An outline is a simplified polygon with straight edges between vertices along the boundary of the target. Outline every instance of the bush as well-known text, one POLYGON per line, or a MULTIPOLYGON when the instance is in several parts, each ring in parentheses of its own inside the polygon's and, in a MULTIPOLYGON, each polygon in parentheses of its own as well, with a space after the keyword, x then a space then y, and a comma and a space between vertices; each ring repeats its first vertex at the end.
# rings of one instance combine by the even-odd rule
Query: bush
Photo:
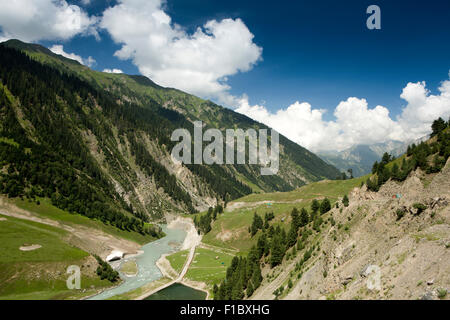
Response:
POLYGON ((446 297, 447 293, 447 289, 441 288, 442 289, 438 289, 438 298, 440 299, 444 299, 446 297))
POLYGON ((421 203, 415 203, 414 205, 413 203, 413 208, 417 209, 418 211, 417 210, 417 215, 418 215, 423 212, 423 211, 427 209, 427 206, 421 203))
POLYGON ((343 202, 344 206, 347 207, 349 206, 349 200, 347 195, 345 195, 342 202, 343 202))
POLYGON ((397 209, 396 213, 397 217, 397 221, 404 217, 405 213, 405 211, 401 209, 397 209))

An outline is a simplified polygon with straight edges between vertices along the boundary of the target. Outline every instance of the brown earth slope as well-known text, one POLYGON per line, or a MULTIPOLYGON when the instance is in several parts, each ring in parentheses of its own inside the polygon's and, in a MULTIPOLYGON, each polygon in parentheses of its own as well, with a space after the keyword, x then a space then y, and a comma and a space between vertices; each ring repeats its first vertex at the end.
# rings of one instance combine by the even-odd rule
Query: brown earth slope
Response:
POLYGON ((266 275, 271 274, 270 281, 266 276, 262 286, 253 294, 252 299, 274 299, 274 291, 283 285, 284 293, 277 298, 294 300, 299 299, 428 299, 449 298, 450 279, 450 160, 439 174, 426 175, 419 169, 411 174, 404 183, 389 181, 376 193, 367 191, 366 187, 355 188, 350 195, 350 206, 342 210, 335 208, 330 213, 336 222, 334 226, 329 222, 315 237, 315 243, 318 248, 305 265, 300 280, 294 271, 295 265, 303 256, 303 251, 290 261, 284 261, 283 265, 271 271, 265 270, 266 275), (419 203, 425 205, 426 209, 421 213, 413 205, 419 203), (398 219, 397 212, 404 211, 404 216, 398 219), (291 277, 292 287, 288 287, 288 281, 291 277), (379 273, 379 286, 375 285, 379 273))

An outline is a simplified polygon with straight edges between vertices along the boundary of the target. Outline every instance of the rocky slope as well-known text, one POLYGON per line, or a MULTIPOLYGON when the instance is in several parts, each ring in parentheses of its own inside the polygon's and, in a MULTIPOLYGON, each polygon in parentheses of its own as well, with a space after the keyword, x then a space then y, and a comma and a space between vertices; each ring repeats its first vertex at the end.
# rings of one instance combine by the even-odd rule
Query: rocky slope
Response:
POLYGON ((376 193, 367 191, 366 186, 354 189, 350 196, 350 205, 342 210, 335 208, 324 219, 334 217, 335 225, 327 224, 315 238, 315 251, 303 268, 299 278, 294 271, 295 265, 304 254, 299 254, 295 259, 283 262, 282 266, 273 272, 275 276, 270 280, 266 279, 251 299, 275 299, 273 292, 281 286, 285 289, 280 299, 428 299, 449 298, 450 284, 450 159, 440 173, 427 175, 417 168, 403 183, 389 181, 376 193), (292 287, 287 286, 289 277, 292 282, 292 287), (376 281, 379 274, 379 287, 376 281))

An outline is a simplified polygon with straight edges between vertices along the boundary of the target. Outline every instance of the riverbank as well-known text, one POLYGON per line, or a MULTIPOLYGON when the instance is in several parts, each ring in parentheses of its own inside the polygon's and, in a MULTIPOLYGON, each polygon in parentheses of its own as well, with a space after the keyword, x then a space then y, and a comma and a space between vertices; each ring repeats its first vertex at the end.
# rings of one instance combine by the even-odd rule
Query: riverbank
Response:
POLYGON ((186 232, 186 236, 184 240, 180 250, 188 250, 199 245, 201 242, 203 236, 199 235, 191 218, 177 217, 167 222, 168 223, 167 227, 173 229, 182 229, 186 232))
POLYGON ((189 250, 188 256, 181 272, 177 273, 172 267, 167 259, 167 254, 161 256, 158 260, 156 264, 164 276, 173 280, 164 284, 159 287, 145 293, 138 297, 136 300, 142 300, 153 294, 170 286, 176 283, 180 283, 191 288, 205 292, 207 295, 206 299, 208 299, 210 294, 206 288, 206 284, 192 281, 185 279, 184 278, 194 258, 196 248, 200 245, 202 237, 197 231, 193 222, 190 218, 177 217, 172 220, 168 221, 168 228, 182 228, 187 233, 180 250, 189 250))
POLYGON ((188 226, 181 225, 181 222, 173 222, 168 225, 161 225, 166 236, 162 238, 144 245, 141 249, 143 253, 139 255, 135 256, 131 259, 131 255, 126 257, 128 260, 135 260, 138 267, 138 274, 134 277, 122 276, 123 283, 119 286, 111 290, 107 290, 98 295, 90 298, 90 300, 99 300, 114 299, 115 296, 127 296, 127 293, 134 293, 135 291, 144 292, 144 293, 149 291, 136 290, 142 287, 149 288, 153 288, 153 285, 145 286, 164 277, 156 263, 160 259, 162 255, 172 253, 178 251, 183 245, 186 238, 188 226))

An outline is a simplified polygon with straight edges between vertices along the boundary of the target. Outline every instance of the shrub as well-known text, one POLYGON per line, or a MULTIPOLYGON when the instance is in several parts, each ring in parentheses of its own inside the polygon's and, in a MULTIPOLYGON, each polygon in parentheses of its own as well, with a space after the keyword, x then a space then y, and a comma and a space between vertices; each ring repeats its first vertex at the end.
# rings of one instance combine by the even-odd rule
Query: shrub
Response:
POLYGON ((345 195, 343 199, 343 203, 345 207, 348 207, 349 205, 349 200, 347 195, 345 195))
POLYGON ((413 203, 413 208, 417 209, 418 211, 417 210, 417 215, 421 213, 422 212, 427 209, 427 206, 421 203, 415 203, 414 205, 413 203))
POLYGON ((405 213, 405 211, 401 209, 397 209, 396 213, 397 217, 397 221, 404 217, 405 213))
POLYGON ((438 298, 441 299, 445 298, 447 294, 447 289, 441 288, 442 289, 438 289, 438 298))

